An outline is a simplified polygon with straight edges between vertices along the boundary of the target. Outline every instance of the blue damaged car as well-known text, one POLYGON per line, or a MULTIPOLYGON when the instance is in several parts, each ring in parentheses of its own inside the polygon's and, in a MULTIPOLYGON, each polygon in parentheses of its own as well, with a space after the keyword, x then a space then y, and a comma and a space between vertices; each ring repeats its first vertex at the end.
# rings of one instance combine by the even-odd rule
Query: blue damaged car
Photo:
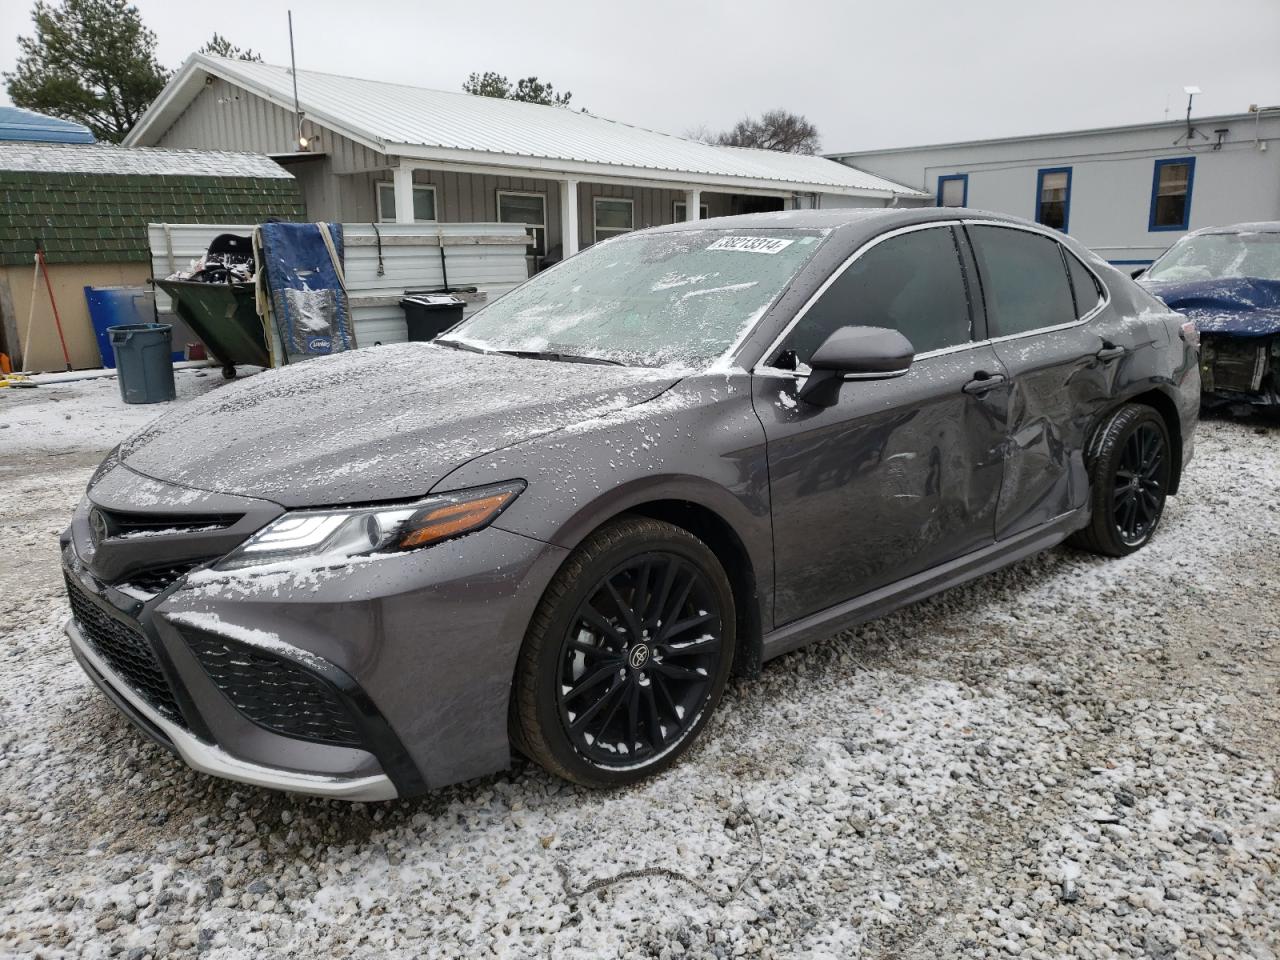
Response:
POLYGON ((1184 236, 1138 277, 1139 282, 1173 309, 1194 320, 1201 334, 1201 380, 1205 407, 1258 405, 1280 411, 1280 221, 1205 228, 1184 236))

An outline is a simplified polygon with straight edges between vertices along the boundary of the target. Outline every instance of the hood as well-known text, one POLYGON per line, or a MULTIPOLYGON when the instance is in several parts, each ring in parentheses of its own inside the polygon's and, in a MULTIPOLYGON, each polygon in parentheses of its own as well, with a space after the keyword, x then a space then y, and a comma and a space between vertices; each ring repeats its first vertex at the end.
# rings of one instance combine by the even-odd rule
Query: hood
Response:
POLYGON ((362 349, 266 372, 211 393, 148 426, 121 445, 120 460, 131 469, 152 478, 204 490, 267 499, 288 507, 409 499, 423 495, 452 470, 477 456, 651 399, 680 380, 672 371, 523 359, 470 353, 423 342, 362 349))
POLYGON ((1244 337, 1265 336, 1280 332, 1280 281, 1251 278, 1223 278, 1214 280, 1169 281, 1142 281, 1142 285, 1171 308, 1188 316, 1202 332, 1232 334, 1244 337))

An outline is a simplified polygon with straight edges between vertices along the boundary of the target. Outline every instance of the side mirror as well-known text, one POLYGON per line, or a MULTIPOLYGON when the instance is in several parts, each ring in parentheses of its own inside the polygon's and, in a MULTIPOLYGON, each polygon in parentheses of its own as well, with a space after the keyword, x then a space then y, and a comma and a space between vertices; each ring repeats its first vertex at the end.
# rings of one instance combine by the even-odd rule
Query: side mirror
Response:
POLYGON ((842 382, 846 379, 881 379, 901 376, 907 373, 914 359, 914 348, 908 339, 899 332, 888 328, 865 326, 847 326, 835 330, 814 353, 809 361, 811 373, 798 394, 800 399, 818 406, 830 406, 836 403, 842 382))
POLYGON ((1133 270, 1130 274, 1131 278, 1136 280, 1146 272, 1147 267, 1144 267, 1133 270))

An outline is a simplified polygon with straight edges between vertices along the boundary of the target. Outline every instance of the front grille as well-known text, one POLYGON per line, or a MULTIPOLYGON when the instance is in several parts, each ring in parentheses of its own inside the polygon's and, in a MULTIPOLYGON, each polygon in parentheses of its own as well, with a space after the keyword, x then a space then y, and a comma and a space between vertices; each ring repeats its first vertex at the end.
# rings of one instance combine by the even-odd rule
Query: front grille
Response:
POLYGON ((341 746, 361 746, 362 739, 350 713, 330 684, 297 664, 259 649, 197 630, 185 630, 184 634, 191 649, 222 693, 248 718, 262 727, 293 738, 341 746))
POLYGON ((145 570, 130 574, 125 578, 121 586, 152 596, 158 594, 196 567, 206 562, 204 558, 145 570))
POLYGON ((181 515, 157 513, 132 513, 96 508, 105 521, 108 537, 129 539, 141 537, 204 532, 226 529, 240 520, 242 515, 212 514, 187 514, 181 515))
POLYGON ((151 644, 138 628, 129 625, 105 612, 89 594, 69 576, 64 575, 73 615, 87 641, 118 676, 165 718, 184 727, 185 723, 179 711, 171 689, 164 677, 151 644))

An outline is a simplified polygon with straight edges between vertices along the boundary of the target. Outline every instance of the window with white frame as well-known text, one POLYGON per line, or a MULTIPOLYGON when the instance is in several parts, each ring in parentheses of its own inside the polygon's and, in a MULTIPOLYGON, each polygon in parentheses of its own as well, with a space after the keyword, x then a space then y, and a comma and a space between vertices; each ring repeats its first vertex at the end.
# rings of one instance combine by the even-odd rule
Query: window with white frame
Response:
POLYGON ((530 252, 538 256, 544 256, 546 252, 546 194, 537 193, 506 191, 497 191, 498 222, 507 223, 522 223, 527 225, 530 229, 534 242, 530 248, 530 252))
MULTIPOLYGON (((415 183, 413 190, 414 222, 432 222, 437 220, 435 186, 415 183)), ((378 182, 377 187, 377 212, 379 222, 396 222, 396 215, 394 184, 390 182, 378 182)))
POLYGON ((593 202, 593 212, 594 242, 634 230, 634 210, 633 201, 629 199, 594 197, 593 202))
MULTIPOLYGON (((685 201, 675 201, 673 205, 673 222, 682 222, 686 220, 686 215, 687 205, 685 201)), ((709 219, 709 208, 707 203, 699 203, 699 219, 709 219)))

